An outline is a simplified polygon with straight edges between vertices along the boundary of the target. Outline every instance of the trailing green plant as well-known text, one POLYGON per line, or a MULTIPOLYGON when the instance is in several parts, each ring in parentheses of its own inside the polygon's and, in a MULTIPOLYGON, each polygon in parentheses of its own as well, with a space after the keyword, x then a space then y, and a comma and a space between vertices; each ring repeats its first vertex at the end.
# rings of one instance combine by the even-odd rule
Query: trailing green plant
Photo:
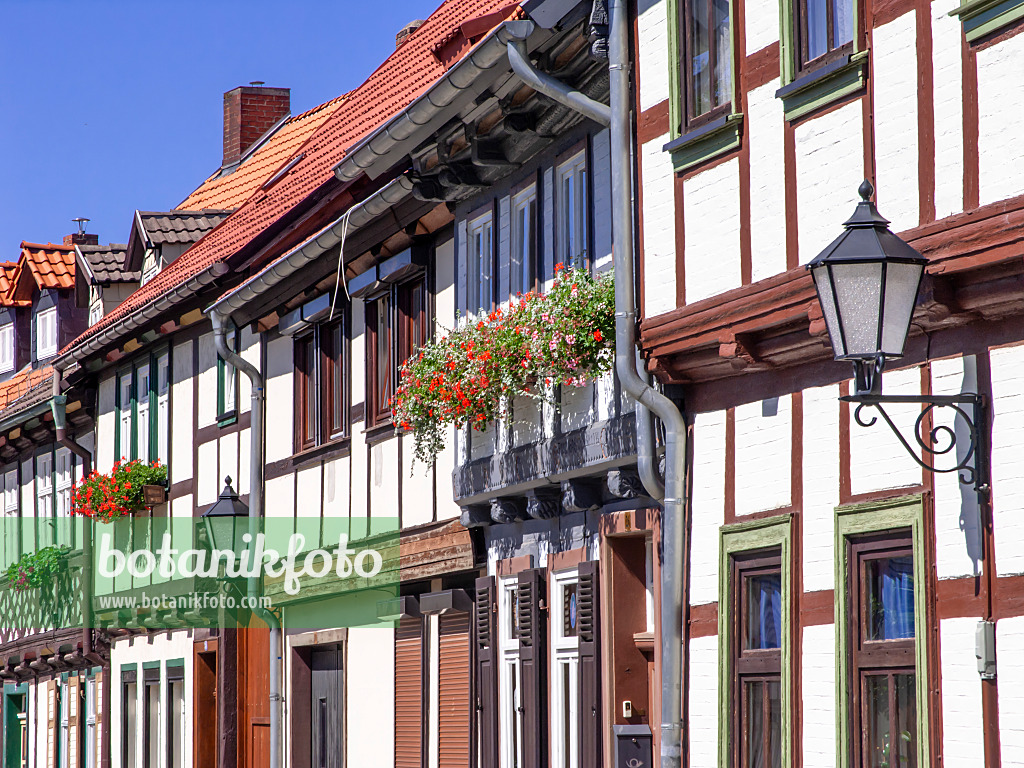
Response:
POLYGON ((469 426, 482 431, 502 416, 506 405, 515 395, 526 394, 542 397, 536 385, 584 386, 612 368, 614 348, 614 288, 611 272, 594 277, 588 270, 568 268, 558 264, 552 286, 546 294, 531 292, 515 297, 506 308, 500 308, 474 323, 467 323, 428 343, 404 364, 392 409, 397 425, 413 433, 416 459, 429 463, 443 447, 447 428, 469 426))
POLYGON ((14 590, 19 592, 34 588, 41 587, 52 582, 66 564, 66 557, 70 550, 68 547, 48 546, 34 552, 24 554, 18 561, 9 566, 7 573, 7 578, 14 590))
POLYGON ((94 471, 75 488, 72 495, 72 514, 88 517, 104 522, 108 522, 140 509, 147 508, 144 499, 143 485, 163 485, 167 479, 167 468, 158 461, 146 464, 138 460, 126 461, 116 461, 110 472, 105 474, 94 471))

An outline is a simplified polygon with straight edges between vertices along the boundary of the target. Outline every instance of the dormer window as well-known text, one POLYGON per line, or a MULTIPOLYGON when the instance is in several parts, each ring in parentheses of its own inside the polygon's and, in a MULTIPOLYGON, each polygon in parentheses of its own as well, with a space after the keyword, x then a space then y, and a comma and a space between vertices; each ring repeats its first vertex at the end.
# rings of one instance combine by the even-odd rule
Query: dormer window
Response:
POLYGON ((57 352, 57 321, 56 306, 37 312, 35 317, 36 329, 36 360, 42 360, 54 356, 57 352))
POLYGON ((15 366, 14 357, 14 328, 13 323, 8 323, 0 327, 0 374, 9 372, 13 370, 15 366))

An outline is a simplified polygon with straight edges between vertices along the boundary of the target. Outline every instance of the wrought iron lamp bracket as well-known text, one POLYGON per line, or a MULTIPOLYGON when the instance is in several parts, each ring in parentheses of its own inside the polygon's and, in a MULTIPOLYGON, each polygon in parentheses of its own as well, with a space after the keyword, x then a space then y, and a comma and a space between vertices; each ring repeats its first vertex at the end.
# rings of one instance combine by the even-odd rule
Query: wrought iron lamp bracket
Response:
POLYGON ((961 484, 972 485, 979 496, 986 496, 990 490, 988 482, 988 450, 984 444, 987 413, 985 398, 982 394, 966 393, 942 396, 884 395, 872 391, 839 398, 855 405, 854 418, 860 426, 869 427, 877 422, 877 416, 866 417, 863 413, 866 408, 875 408, 911 456, 922 468, 934 473, 958 473, 961 484), (920 455, 905 437, 884 408, 888 404, 915 404, 923 406, 914 426, 914 439, 920 451, 920 455), (935 409, 952 408, 955 417, 960 417, 967 430, 968 445, 957 452, 956 426, 927 424, 927 420, 935 409), (936 462, 949 454, 960 457, 953 466, 939 467, 936 462))

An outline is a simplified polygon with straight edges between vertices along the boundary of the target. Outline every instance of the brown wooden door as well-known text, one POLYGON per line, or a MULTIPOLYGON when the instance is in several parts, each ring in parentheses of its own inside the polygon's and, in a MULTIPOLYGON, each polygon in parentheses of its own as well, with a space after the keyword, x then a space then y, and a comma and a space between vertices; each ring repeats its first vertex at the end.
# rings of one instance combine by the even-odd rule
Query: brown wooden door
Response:
POLYGON ((218 768, 219 740, 217 706, 217 650, 199 651, 197 646, 194 659, 194 765, 198 768, 218 768))
POLYGON ((239 718, 240 742, 239 747, 241 768, 268 768, 270 761, 269 746, 269 629, 258 619, 253 617, 248 628, 238 631, 238 663, 239 718))

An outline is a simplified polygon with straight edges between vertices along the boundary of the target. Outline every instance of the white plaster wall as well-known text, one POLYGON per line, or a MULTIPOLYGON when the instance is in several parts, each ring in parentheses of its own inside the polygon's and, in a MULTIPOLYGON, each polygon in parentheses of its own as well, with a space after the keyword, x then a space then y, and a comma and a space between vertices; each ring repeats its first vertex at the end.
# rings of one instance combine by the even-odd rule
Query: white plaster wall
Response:
POLYGON ((1007 170, 1024 168, 1024 143, 1020 139, 1020 123, 1024 110, 1024 37, 1018 35, 993 46, 977 51, 979 135, 979 179, 980 201, 982 205, 1024 193, 1024 174, 1007 170))
MULTIPOLYGON (((434 494, 435 479, 433 466, 414 461, 414 443, 412 435, 404 435, 400 441, 402 478, 402 526, 407 527, 429 522, 434 518, 434 494)), ((437 483, 438 493, 452 497, 450 480, 446 485, 445 480, 451 477, 450 474, 437 483)))
POLYGON ((639 0, 637 21, 639 42, 640 110, 645 110, 662 102, 669 98, 668 25, 668 13, 664 0, 639 0))
POLYGON ((718 733, 719 729, 718 714, 718 636, 692 638, 689 643, 689 726, 690 766, 718 766, 718 733))
MULTIPOLYGON (((754 282, 785 271, 787 262, 785 233, 786 225, 784 183, 785 175, 784 146, 784 114, 781 100, 774 97, 778 84, 774 81, 747 93, 748 118, 745 127, 750 148, 750 219, 752 251, 751 256, 752 278, 754 282)), ((767 2, 776 11, 775 28, 777 38, 777 3, 767 2)), ((750 23, 747 24, 749 53, 750 23)), ((765 5, 761 0, 757 0, 757 5, 765 5)))
POLYGON ((688 304, 713 296, 741 285, 739 233, 740 225, 739 196, 739 160, 733 159, 702 172, 684 182, 685 262, 685 297, 688 304))
POLYGON ((169 464, 170 482, 173 484, 193 477, 193 445, 195 425, 193 362, 193 343, 191 339, 173 347, 171 357, 171 381, 170 404, 172 409, 170 443, 170 460, 169 464))
POLYGON ((375 444, 369 449, 370 463, 370 515, 374 517, 398 517, 400 500, 398 493, 398 442, 396 438, 375 444))
POLYGON ((579 429, 595 421, 595 412, 594 385, 590 384, 584 387, 576 387, 562 386, 561 391, 561 402, 560 417, 561 429, 563 433, 579 429))
MULTIPOLYGON (((365 518, 368 513, 368 490, 366 480, 368 455, 364 432, 365 422, 354 422, 350 428, 350 455, 351 499, 350 514, 353 518, 358 517, 365 518)), ((357 397, 356 393, 365 393, 365 315, 363 300, 354 300, 350 312, 352 331, 350 350, 351 361, 350 366, 352 383, 353 401, 357 397)))
MULTIPOLYGON (((862 427, 854 420, 855 406, 850 407, 850 441, 851 491, 855 494, 916 485, 922 483, 922 471, 879 415, 877 423, 869 427, 862 427)), ((914 367, 885 372, 883 391, 887 394, 920 395, 920 369, 914 367)), ((913 446, 913 428, 921 407, 914 405, 887 405, 886 410, 903 435, 908 436, 913 446)), ((868 419, 875 414, 873 409, 866 408, 863 414, 868 419)))
POLYGON ((385 768, 394 764, 394 684, 392 671, 394 667, 394 642, 392 629, 378 628, 351 628, 348 633, 346 686, 348 694, 345 698, 347 729, 349 737, 346 741, 347 751, 345 764, 352 766, 378 766, 385 768))
POLYGON ((218 462, 218 443, 215 439, 198 445, 198 465, 201 469, 195 485, 198 505, 211 504, 215 502, 220 490, 216 471, 218 462))
POLYGON ((108 376, 100 381, 98 393, 98 414, 96 422, 96 428, 99 440, 96 455, 96 470, 104 472, 109 471, 115 459, 114 454, 114 441, 116 416, 115 411, 115 380, 113 376, 108 376))
MULTIPOLYGON (((452 326, 452 319, 455 313, 455 243, 453 238, 435 247, 435 306, 437 327, 436 332, 440 334, 443 330, 452 326)), ((450 480, 456 463, 455 432, 452 428, 441 452, 436 457, 433 472, 438 479, 436 504, 438 519, 447 519, 459 516, 461 509, 454 503, 450 480)), ((418 466, 414 471, 420 472, 418 466)))
MULTIPOLYGON (((958 473, 935 473, 932 477, 934 493, 936 540, 936 566, 939 579, 979 574, 982 567, 982 532, 977 495, 972 486, 960 483, 958 473)), ((932 361, 932 391, 939 396, 978 391, 975 358, 956 358, 932 361)), ((967 443, 966 425, 948 409, 935 409, 933 413, 935 425, 954 429, 959 435, 956 459, 944 459, 940 465, 951 466, 965 455, 967 443)))
POLYGON ((999 717, 1001 752, 1001 764, 1006 768, 1024 766, 1024 664, 1020 663, 1024 656, 1024 616, 998 621, 996 627, 997 636, 996 640, 999 689, 999 717))
POLYGON ((855 101, 836 110, 801 123, 795 129, 796 178, 797 188, 799 263, 807 263, 842 232, 842 224, 853 212, 859 197, 857 189, 864 177, 862 126, 862 107, 860 101, 855 101))
POLYGON ((612 267, 612 223, 611 198, 610 132, 605 128, 592 137, 593 191, 593 222, 594 232, 593 263, 595 272, 602 272, 612 267))
POLYGON ((207 426, 216 422, 217 410, 217 355, 212 333, 208 333, 199 337, 199 369, 197 379, 197 385, 199 390, 197 419, 199 427, 207 426))
POLYGON ((940 665, 942 685, 943 765, 949 768, 968 768, 979 764, 979 759, 984 753, 984 730, 982 716, 981 682, 977 670, 975 655, 975 632, 977 618, 959 618, 940 621, 940 665))
MULTIPOLYGON (((252 365, 258 370, 262 369, 260 335, 252 332, 249 325, 241 329, 239 340, 239 348, 241 357, 252 365)), ((239 413, 251 411, 251 383, 246 375, 239 373, 239 384, 237 405, 239 413)))
POLYGON ((290 473, 277 478, 269 479, 265 482, 265 508, 267 517, 293 517, 295 508, 295 475, 290 473))
POLYGON ((745 52, 747 56, 758 51, 779 40, 779 3, 774 0, 749 0, 744 6, 745 22, 744 26, 745 40, 745 52))
POLYGON ((641 149, 641 165, 643 189, 643 254, 644 276, 644 317, 653 317, 666 312, 676 307, 676 269, 674 179, 670 155, 661 149, 668 140, 668 133, 643 145, 641 149))
MULTIPOLYGON (((218 439, 218 465, 215 479, 215 483, 219 491, 226 476, 231 476, 234 485, 239 480, 239 436, 236 432, 223 435, 218 439)), ((213 470, 200 465, 200 475, 213 470)))
POLYGON ((250 492, 251 438, 251 428, 247 428, 238 432, 239 455, 238 459, 237 490, 240 495, 248 494, 250 492))
POLYGON ((497 295, 500 302, 505 302, 510 293, 511 231, 511 198, 507 195, 500 198, 498 202, 498 219, 496 223, 496 233, 498 248, 498 272, 495 278, 497 285, 497 295))
POLYGON ((803 425, 803 580, 805 592, 834 589, 834 510, 839 503, 839 386, 832 385, 804 390, 802 395, 803 425))
POLYGON ((792 451, 792 396, 785 396, 780 398, 743 404, 735 408, 735 448, 736 486, 735 509, 737 516, 784 507, 791 503, 792 451))
POLYGON ((963 98, 962 75, 962 32, 960 19, 949 16, 949 12, 960 5, 959 0, 933 0, 931 10, 935 160, 935 216, 940 219, 963 210, 963 98))
POLYGON ((348 457, 344 457, 325 462, 324 467, 324 488, 323 505, 325 518, 340 518, 347 517, 349 513, 349 502, 350 464, 348 457))
POLYGON ((695 605, 718 602, 719 527, 724 523, 725 422, 725 411, 710 413, 696 415, 694 428, 693 491, 693 517, 691 527, 691 561, 690 604, 695 605))
MULTIPOLYGON (((466 220, 459 220, 456 225, 457 267, 456 279, 457 307, 457 316, 462 320, 467 300, 467 282, 468 278, 467 267, 467 224, 466 220)), ((355 317, 356 305, 354 300, 353 305, 353 317, 355 317)), ((362 308, 363 300, 358 300, 360 311, 362 308)))
MULTIPOLYGON (((272 462, 291 456, 294 449, 293 418, 294 378, 293 341, 292 337, 278 337, 269 340, 267 345, 266 400, 266 411, 274 417, 266 419, 266 431, 265 454, 267 463, 272 462)), ((353 377, 357 369, 354 360, 351 368, 353 377)), ((361 391, 353 388, 352 393, 361 391)))
POLYGON ((1024 395, 1020 383, 1024 374, 1024 346, 1013 346, 990 351, 993 404, 992 452, 993 522, 998 575, 1024 574, 1024 463, 1020 460, 1024 452, 1024 395))
POLYGON ((835 632, 833 624, 807 626, 802 629, 803 743, 803 765, 807 768, 833 768, 836 762, 835 677, 835 632))
POLYGON ((916 11, 911 11, 873 30, 871 63, 874 86, 874 128, 877 188, 876 197, 880 212, 891 221, 891 228, 897 232, 917 226, 919 222, 917 53, 916 36, 916 11))
POLYGON ((322 501, 323 497, 321 484, 322 480, 322 469, 319 462, 298 471, 296 475, 296 516, 300 518, 320 518, 322 501))

